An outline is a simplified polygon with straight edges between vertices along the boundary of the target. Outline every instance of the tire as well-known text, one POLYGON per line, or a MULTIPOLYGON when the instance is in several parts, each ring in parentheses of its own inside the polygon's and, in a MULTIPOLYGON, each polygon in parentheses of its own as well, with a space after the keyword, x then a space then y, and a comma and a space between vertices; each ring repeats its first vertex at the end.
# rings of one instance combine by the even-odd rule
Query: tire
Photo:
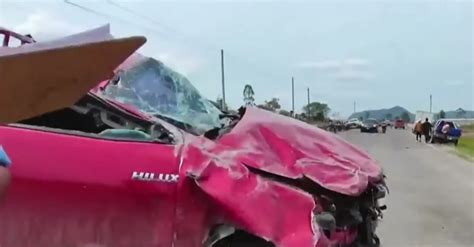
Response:
POLYGON ((458 144, 458 140, 456 140, 454 141, 453 142, 456 147, 458 144))
POLYGON ((213 246, 218 247, 275 247, 275 245, 260 238, 244 232, 242 231, 237 231, 236 233, 229 236, 221 240, 213 246))

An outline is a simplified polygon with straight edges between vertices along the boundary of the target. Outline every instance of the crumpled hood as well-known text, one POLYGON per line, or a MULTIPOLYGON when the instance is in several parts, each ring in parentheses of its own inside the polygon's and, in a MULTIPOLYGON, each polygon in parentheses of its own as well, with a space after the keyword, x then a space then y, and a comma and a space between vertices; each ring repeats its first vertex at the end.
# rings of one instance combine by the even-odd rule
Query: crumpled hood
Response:
POLYGON ((294 179, 306 177, 325 188, 342 194, 354 196, 362 193, 367 187, 369 183, 380 180, 382 173, 381 168, 375 160, 369 157, 367 153, 347 142, 338 136, 298 120, 287 117, 254 107, 248 107, 243 117, 230 133, 223 136, 218 142, 224 146, 231 147, 235 150, 235 160, 251 167, 274 174, 294 179))
MULTIPOLYGON (((346 195, 356 196, 362 193, 370 183, 383 178, 380 166, 364 152, 335 135, 300 121, 256 108, 248 107, 243 117, 231 131, 215 141, 199 136, 186 135, 182 145, 183 164, 180 168, 180 177, 186 177, 183 183, 190 179, 206 194, 208 199, 216 209, 213 213, 222 217, 226 223, 270 241, 279 247, 297 247, 331 246, 320 228, 313 221, 313 213, 318 205, 311 194, 273 179, 263 177, 250 169, 258 170, 292 179, 307 177, 327 189, 346 195)), ((191 207, 187 203, 184 207, 191 207)), ((179 210, 185 212, 191 210, 179 210)))

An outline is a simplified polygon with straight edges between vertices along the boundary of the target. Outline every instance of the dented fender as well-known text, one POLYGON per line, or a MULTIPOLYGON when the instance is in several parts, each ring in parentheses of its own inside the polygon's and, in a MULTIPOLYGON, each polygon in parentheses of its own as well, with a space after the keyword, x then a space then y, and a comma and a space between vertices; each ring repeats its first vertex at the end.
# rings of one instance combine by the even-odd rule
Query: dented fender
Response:
MULTIPOLYGON (((315 208, 322 205, 317 205, 311 194, 298 188, 258 174, 254 170, 290 179, 308 178, 323 188, 343 195, 358 196, 372 183, 383 178, 380 166, 364 152, 336 136, 300 121, 250 107, 237 125, 229 132, 216 141, 194 136, 186 136, 182 148, 183 164, 179 177, 199 189, 201 199, 207 200, 211 206, 205 210, 213 219, 206 222, 206 233, 213 224, 223 222, 272 242, 277 246, 286 247, 299 246, 303 247, 318 246, 328 246, 329 242, 313 219, 315 208)), ((204 223, 204 216, 200 222, 204 223)))

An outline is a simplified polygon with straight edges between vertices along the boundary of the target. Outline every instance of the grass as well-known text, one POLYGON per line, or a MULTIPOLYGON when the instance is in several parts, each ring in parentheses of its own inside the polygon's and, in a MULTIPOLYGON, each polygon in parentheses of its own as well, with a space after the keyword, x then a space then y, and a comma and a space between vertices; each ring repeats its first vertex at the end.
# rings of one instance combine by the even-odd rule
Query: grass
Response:
POLYGON ((469 124, 471 125, 467 125, 461 126, 461 128, 463 131, 464 132, 473 133, 474 131, 474 124, 469 124))
POLYGON ((456 148, 459 153, 463 156, 469 157, 470 158, 474 158, 474 136, 469 136, 467 137, 462 137, 459 141, 458 145, 456 148))

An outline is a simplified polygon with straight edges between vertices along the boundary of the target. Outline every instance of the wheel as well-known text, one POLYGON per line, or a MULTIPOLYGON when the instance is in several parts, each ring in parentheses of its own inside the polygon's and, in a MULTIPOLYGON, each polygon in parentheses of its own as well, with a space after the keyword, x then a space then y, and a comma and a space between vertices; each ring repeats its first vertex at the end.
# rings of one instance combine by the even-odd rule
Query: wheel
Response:
POLYGON ((458 144, 458 140, 456 140, 453 142, 456 147, 458 144))
POLYGON ((211 246, 216 247, 276 247, 273 243, 265 241, 265 240, 256 236, 247 233, 242 231, 235 231, 237 232, 219 241, 213 245, 211 246))

